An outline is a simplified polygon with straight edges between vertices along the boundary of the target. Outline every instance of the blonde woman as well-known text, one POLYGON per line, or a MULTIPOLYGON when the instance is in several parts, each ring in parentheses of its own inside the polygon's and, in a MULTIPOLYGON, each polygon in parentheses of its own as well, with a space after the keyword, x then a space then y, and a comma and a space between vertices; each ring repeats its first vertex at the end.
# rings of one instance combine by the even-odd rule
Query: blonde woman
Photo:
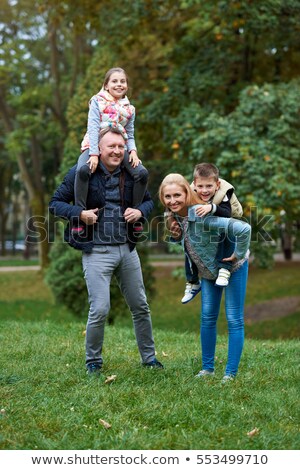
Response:
POLYGON ((202 367, 196 377, 203 379, 214 374, 214 363, 217 334, 216 327, 223 290, 225 291, 225 308, 228 327, 228 357, 224 375, 223 382, 234 379, 237 374, 244 343, 244 304, 248 272, 248 263, 251 228, 248 223, 236 219, 218 217, 207 214, 203 217, 197 216, 196 210, 200 201, 196 194, 192 190, 188 181, 181 174, 169 174, 163 180, 159 189, 159 199, 170 215, 167 222, 174 240, 181 241, 190 258, 196 265, 202 280, 201 301, 201 331, 202 367), (226 236, 235 243, 234 253, 229 257, 223 260, 233 262, 232 273, 227 287, 221 288, 214 285, 218 274, 218 267, 217 254, 219 241, 221 236, 226 236))

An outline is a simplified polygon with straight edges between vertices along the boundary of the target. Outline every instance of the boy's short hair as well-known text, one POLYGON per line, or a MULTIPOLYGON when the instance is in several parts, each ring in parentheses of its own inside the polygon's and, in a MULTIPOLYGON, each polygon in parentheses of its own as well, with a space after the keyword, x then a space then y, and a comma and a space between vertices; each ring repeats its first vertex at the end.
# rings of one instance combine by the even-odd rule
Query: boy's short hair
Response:
POLYGON ((213 164, 209 163, 200 163, 195 166, 193 176, 194 179, 203 177, 204 178, 208 178, 213 177, 217 182, 219 179, 219 171, 217 167, 213 164))

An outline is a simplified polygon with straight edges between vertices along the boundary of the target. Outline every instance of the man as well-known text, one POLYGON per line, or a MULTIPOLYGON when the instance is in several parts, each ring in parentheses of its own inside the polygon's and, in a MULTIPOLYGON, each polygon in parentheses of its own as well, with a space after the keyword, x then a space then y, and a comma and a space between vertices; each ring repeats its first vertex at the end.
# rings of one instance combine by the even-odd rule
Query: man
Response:
MULTIPOLYGON (((136 240, 133 228, 133 224, 147 217, 154 206, 150 196, 147 191, 142 202, 137 208, 131 208, 132 202, 133 179, 122 165, 125 148, 125 142, 123 136, 115 129, 107 129, 102 132, 99 145, 100 155, 97 171, 90 176, 89 188, 86 210, 71 204, 74 199, 74 185, 76 166, 72 168, 56 191, 50 202, 50 210, 54 215, 69 219, 69 227, 79 218, 86 226, 86 237, 82 239, 72 240, 70 228, 68 229, 66 238, 72 246, 83 250, 83 267, 89 298, 90 305, 86 333, 86 366, 88 373, 100 373, 103 361, 102 354, 105 321, 110 309, 110 286, 112 275, 116 275, 121 291, 131 311, 138 348, 144 366, 163 369, 163 365, 156 359, 150 312, 146 297, 139 257, 135 248, 136 240)), ((89 177, 89 170, 84 168, 80 171, 86 171, 86 177, 89 177)))

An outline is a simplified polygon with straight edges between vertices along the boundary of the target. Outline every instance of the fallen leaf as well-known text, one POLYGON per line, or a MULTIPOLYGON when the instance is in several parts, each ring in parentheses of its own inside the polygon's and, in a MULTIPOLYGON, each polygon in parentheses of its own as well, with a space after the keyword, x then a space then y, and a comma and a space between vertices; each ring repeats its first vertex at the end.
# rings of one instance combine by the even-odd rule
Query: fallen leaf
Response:
POLYGON ((83 330, 82 333, 83 336, 87 335, 86 334, 86 330, 83 330))
POLYGON ((110 375, 112 376, 108 376, 105 381, 104 383, 107 384, 112 382, 116 379, 117 375, 110 375))
POLYGON ((162 356, 164 357, 168 357, 168 354, 163 351, 162 352, 162 356))
POLYGON ((111 428, 111 424, 110 424, 104 420, 103 419, 99 419, 99 423, 104 427, 107 429, 111 428))
POLYGON ((259 432, 259 428, 255 428, 246 434, 248 435, 246 436, 252 437, 258 434, 259 432))

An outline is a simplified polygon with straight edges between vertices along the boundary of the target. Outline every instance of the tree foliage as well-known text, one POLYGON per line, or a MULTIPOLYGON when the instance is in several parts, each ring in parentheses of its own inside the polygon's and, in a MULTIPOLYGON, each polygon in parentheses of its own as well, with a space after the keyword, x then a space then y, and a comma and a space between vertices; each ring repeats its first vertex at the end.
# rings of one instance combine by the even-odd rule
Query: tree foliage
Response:
POLYGON ((60 167, 59 179, 70 166, 76 163, 86 125, 89 98, 100 89, 106 69, 116 65, 125 68, 130 78, 130 97, 136 108, 136 140, 143 163, 151 169, 150 187, 155 195, 160 178, 168 171, 182 171, 187 176, 192 175, 192 166, 200 159, 207 159, 219 165, 222 174, 234 183, 243 202, 257 204, 277 214, 284 208, 289 218, 298 218, 294 170, 298 171, 297 108, 300 67, 300 0, 211 0, 206 2, 199 0, 104 0, 97 2, 90 0, 2 0, 2 23, 0 57, 0 121, 5 132, 1 138, 4 164, 16 163, 34 213, 43 216, 60 167))
MULTIPOLYGON (((84 70, 86 58, 91 56, 92 48, 89 44, 93 35, 92 30, 82 35, 82 22, 73 9, 74 2, 61 2, 50 0, 46 2, 23 0, 3 1, 3 14, 1 27, 0 72, 0 118, 5 130, 3 141, 9 160, 17 162, 21 180, 27 193, 33 217, 40 219, 46 215, 47 202, 53 189, 53 180, 61 162, 64 149, 64 139, 67 133, 66 110, 68 102, 74 91, 77 82, 84 70)), ((47 238, 43 237, 45 227, 40 223, 36 225, 41 267, 47 264, 48 245, 47 238)), ((92 7, 92 2, 85 2, 86 8, 92 7)), ((95 11, 94 6, 91 11, 95 11)))

